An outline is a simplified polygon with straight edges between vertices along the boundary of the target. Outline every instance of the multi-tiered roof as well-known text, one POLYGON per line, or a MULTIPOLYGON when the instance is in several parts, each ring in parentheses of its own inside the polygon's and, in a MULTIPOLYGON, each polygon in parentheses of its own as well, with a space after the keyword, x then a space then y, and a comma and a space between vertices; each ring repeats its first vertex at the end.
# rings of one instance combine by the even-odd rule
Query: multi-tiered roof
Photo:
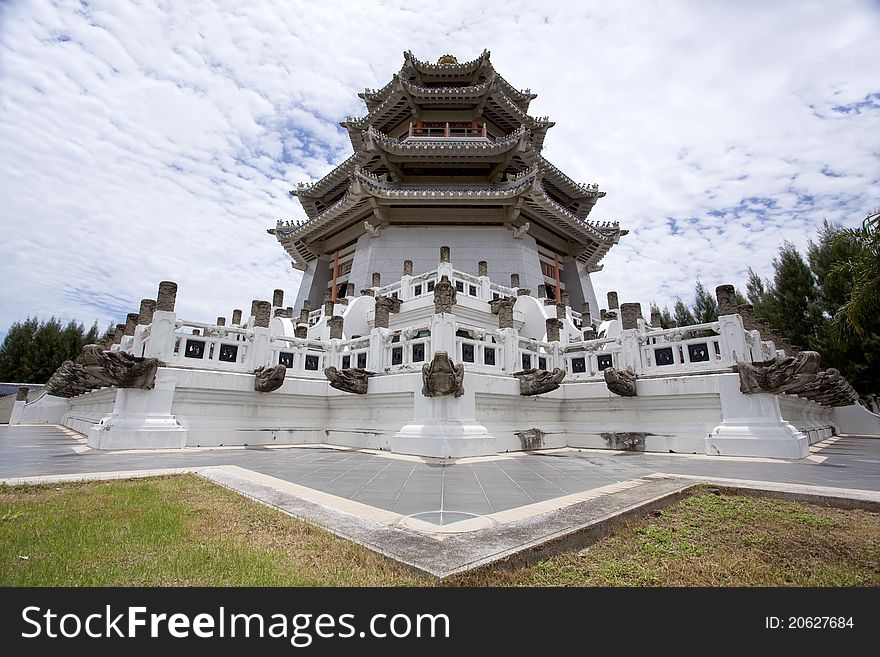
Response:
POLYGON ((473 219, 475 208, 486 223, 502 223, 527 230, 538 240, 576 258, 592 270, 623 233, 617 223, 597 223, 586 219, 598 199, 605 195, 595 184, 579 185, 540 155, 547 130, 555 124, 547 118, 528 115, 529 104, 537 95, 516 89, 495 71, 485 50, 477 59, 462 64, 447 54, 435 64, 422 62, 406 51, 402 68, 385 87, 360 93, 368 112, 361 118, 349 117, 340 125, 348 131, 355 153, 318 182, 300 185, 290 193, 299 199, 309 219, 304 222, 279 222, 273 232, 299 268, 381 224, 404 222, 414 208, 445 208, 447 212, 433 213, 432 222, 458 222, 455 207, 473 219))

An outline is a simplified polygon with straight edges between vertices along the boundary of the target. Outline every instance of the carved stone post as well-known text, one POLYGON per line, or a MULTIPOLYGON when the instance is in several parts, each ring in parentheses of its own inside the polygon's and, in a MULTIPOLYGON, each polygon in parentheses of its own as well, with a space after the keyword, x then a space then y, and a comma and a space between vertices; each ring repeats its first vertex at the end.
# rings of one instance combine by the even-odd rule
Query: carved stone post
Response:
POLYGON ((349 282, 346 287, 346 297, 354 297, 355 295, 355 288, 354 283, 349 282))
POLYGON ((390 313, 397 313, 400 309, 400 300, 392 297, 380 296, 376 296, 374 328, 389 328, 390 318, 390 313))
POLYGON ((718 305, 718 315, 720 316, 736 314, 737 308, 734 285, 725 284, 716 287, 716 297, 718 305))
POLYGON ((583 330, 583 340, 593 340, 597 339, 597 335, 595 329, 591 325, 583 330))
POLYGON ((518 273, 512 273, 510 277, 510 286, 513 288, 520 288, 520 277, 518 273))
POLYGON ((514 328, 513 317, 513 311, 516 300, 515 296, 506 298, 500 298, 490 302, 490 306, 493 313, 498 315, 498 325, 500 329, 507 329, 514 328))
POLYGON ((451 313, 453 307, 457 302, 457 293, 455 288, 452 284, 447 276, 443 275, 440 280, 436 285, 434 291, 434 296, 435 314, 444 313, 451 313))
POLYGON ((537 293, 538 299, 542 300, 546 298, 546 286, 543 284, 539 284, 537 289, 537 293))
POLYGON ((250 312, 250 317, 255 317, 257 312, 257 305, 258 301, 256 300, 252 300, 250 312))
POLYGON ((620 307, 621 315, 622 329, 638 329, 638 320, 641 315, 641 307, 639 303, 625 303, 620 307))
POLYGON ((284 292, 282 289, 275 289, 273 293, 272 307, 283 307, 284 292))
POLYGON ((652 310, 651 314, 650 323, 652 328, 657 329, 662 328, 662 315, 660 311, 654 311, 652 310))
POLYGON ((483 277, 488 276, 488 265, 487 261, 478 261, 478 276, 483 277))
POLYGON ((234 309, 232 315, 232 319, 231 324, 235 326, 240 326, 241 324, 242 313, 241 309, 234 309))
POLYGON ((156 309, 156 301, 152 299, 141 299, 137 324, 143 326, 148 325, 152 323, 153 315, 156 309))
POLYGON ((344 318, 341 316, 333 316, 328 321, 330 333, 330 339, 342 339, 343 335, 343 330, 344 318))
POLYGON ((193 329, 192 334, 194 336, 200 336, 201 334, 201 330, 199 329, 193 329))
POLYGON ((408 259, 403 261, 403 274, 409 276, 413 275, 413 261, 408 259))
POLYGON ((255 307, 254 318, 255 316, 255 327, 268 328, 271 316, 272 305, 267 301, 254 301, 255 307))
POLYGON ((299 322, 303 324, 308 325, 309 319, 309 314, 310 312, 308 308, 304 305, 300 312, 299 318, 299 322))
POLYGON ((323 304, 323 314, 328 317, 332 316, 333 312, 333 308, 334 304, 332 300, 331 294, 329 291, 324 293, 323 304))
POLYGON ((295 337, 297 338, 306 339, 307 337, 308 326, 304 324, 298 324, 295 328, 295 337))
POLYGON ((556 315, 557 319, 561 322, 565 320, 567 315, 566 310, 566 306, 563 302, 559 302, 554 304, 556 309, 556 315))
POLYGON ((582 322, 585 324, 589 324, 591 321, 590 305, 589 302, 583 302, 582 307, 582 322))
POLYGON ((560 339, 560 321, 556 318, 547 318, 546 322, 547 342, 558 342, 560 339))
POLYGON ((742 318, 743 325, 746 330, 758 330, 756 319, 754 313, 754 308, 752 304, 741 304, 736 306, 736 311, 742 318))
POLYGON ((602 322, 606 321, 607 317, 607 310, 605 309, 600 309, 600 322, 602 322))
POLYGON ((219 326, 225 326, 226 322, 226 318, 221 316, 218 316, 216 320, 216 325, 219 326))
POLYGON ((610 291, 607 293, 608 309, 609 310, 619 309, 618 293, 615 291, 610 291))
POLYGON ((449 246, 440 246, 440 263, 451 263, 451 251, 449 246))
POLYGON ((294 312, 293 307, 289 306, 287 307, 286 308, 286 317, 292 319, 294 318, 294 312))
POLYGON ((158 290, 156 310, 173 312, 175 308, 176 297, 178 288, 176 283, 171 281, 164 281, 159 284, 158 290))
POLYGON ((516 288, 517 294, 517 296, 530 296, 530 294, 531 290, 527 288, 522 288, 518 287, 516 288))

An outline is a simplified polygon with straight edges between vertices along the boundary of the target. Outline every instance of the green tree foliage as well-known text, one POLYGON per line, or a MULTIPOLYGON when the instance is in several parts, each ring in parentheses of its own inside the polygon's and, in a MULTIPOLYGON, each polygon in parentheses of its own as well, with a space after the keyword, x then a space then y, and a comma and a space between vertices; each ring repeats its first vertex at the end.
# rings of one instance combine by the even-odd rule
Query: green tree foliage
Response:
POLYGON ((695 295, 693 309, 693 316, 696 323, 709 323, 718 320, 718 305, 714 296, 706 290, 702 282, 698 280, 695 289, 695 295))
POLYGON ((861 228, 843 231, 833 241, 837 248, 853 250, 832 267, 832 276, 847 277, 852 283, 845 303, 840 310, 843 315, 843 321, 858 334, 863 334, 878 323, 878 313, 880 313, 880 213, 875 213, 865 219, 861 228))
POLYGON ((99 341, 99 330, 96 322, 88 331, 82 324, 71 321, 66 326, 54 317, 44 322, 29 317, 23 322, 16 322, 10 328, 0 348, 0 381, 27 383, 45 383, 48 379, 65 360, 74 360, 81 359, 82 346, 99 341))
POLYGON ((819 302, 820 293, 815 277, 803 257, 791 243, 785 241, 773 263, 775 273, 772 287, 768 290, 770 319, 772 324, 793 343, 804 348, 810 348, 816 344, 820 334, 823 317, 819 302))
POLYGON ((688 326, 696 324, 697 322, 690 308, 684 303, 680 297, 676 297, 673 313, 674 313, 674 319, 678 326, 688 326))

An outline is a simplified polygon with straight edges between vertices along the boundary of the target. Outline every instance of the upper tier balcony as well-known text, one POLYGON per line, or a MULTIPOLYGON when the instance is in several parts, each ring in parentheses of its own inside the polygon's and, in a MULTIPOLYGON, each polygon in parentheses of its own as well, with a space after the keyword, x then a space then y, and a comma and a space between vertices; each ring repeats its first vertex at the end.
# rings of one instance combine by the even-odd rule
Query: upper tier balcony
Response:
POLYGON ((475 121, 471 122, 420 122, 410 123, 408 132, 399 138, 402 143, 411 140, 432 139, 463 139, 495 142, 495 137, 489 133, 485 122, 480 125, 475 121))

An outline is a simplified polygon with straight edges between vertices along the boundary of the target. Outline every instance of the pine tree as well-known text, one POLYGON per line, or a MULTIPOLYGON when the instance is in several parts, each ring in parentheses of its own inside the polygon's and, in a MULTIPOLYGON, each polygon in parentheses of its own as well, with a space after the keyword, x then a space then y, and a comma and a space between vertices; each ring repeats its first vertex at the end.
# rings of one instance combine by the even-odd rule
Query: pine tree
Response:
POLYGON ((36 318, 29 318, 23 323, 16 322, 10 328, 0 348, 0 381, 27 383, 45 383, 48 379, 65 360, 82 361, 82 348, 87 344, 97 342, 99 330, 96 322, 87 332, 82 324, 71 321, 65 326, 53 316, 47 321, 41 322, 36 318))
POLYGON ((816 347, 824 318, 818 303, 819 299, 819 290, 812 272, 803 258, 792 243, 785 241, 773 263, 775 272, 773 286, 768 295, 771 299, 770 320, 779 331, 793 343, 807 349, 816 347))
POLYGON ((678 326, 689 326, 697 323, 692 312, 680 297, 676 297, 674 308, 674 319, 678 326))
POLYGON ((713 295, 708 292, 700 280, 696 282, 693 315, 696 323, 709 323, 718 320, 718 307, 717 302, 713 295))

